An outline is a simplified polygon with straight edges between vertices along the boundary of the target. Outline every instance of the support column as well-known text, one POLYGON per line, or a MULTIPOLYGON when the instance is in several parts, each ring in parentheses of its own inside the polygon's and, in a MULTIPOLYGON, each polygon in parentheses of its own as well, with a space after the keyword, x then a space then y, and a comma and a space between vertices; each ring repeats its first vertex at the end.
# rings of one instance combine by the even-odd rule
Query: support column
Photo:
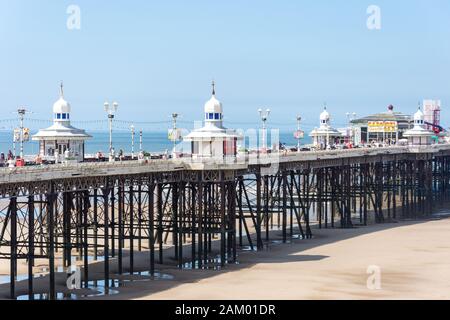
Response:
POLYGON ((148 242, 149 240, 150 258, 150 275, 153 277, 155 274, 155 239, 154 234, 155 236, 154 219, 154 193, 155 187, 153 183, 150 183, 148 187, 148 208, 149 230, 149 237, 148 242))
POLYGON ((54 252, 55 254, 54 231, 54 205, 56 196, 53 183, 51 183, 50 189, 47 195, 47 208, 48 214, 47 219, 49 244, 48 248, 49 266, 49 280, 50 284, 49 291, 49 296, 50 300, 56 300, 56 295, 55 272, 55 259, 54 252))
POLYGON ((110 191, 109 187, 108 182, 103 190, 104 212, 104 274, 105 288, 109 288, 109 275, 110 271, 109 242, 109 227, 110 229, 109 220, 109 197, 110 191))
POLYGON ((10 254, 10 297, 12 300, 16 300, 15 285, 16 278, 17 260, 17 202, 17 198, 14 196, 10 201, 10 233, 11 237, 10 254))

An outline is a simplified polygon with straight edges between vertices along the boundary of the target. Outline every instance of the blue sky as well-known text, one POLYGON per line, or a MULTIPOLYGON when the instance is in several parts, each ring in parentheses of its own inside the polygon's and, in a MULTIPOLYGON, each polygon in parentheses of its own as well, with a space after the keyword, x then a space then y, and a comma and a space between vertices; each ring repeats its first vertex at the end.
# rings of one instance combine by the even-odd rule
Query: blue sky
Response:
POLYGON ((450 2, 446 0, 370 0, 270 1, 266 0, 226 1, 72 0, 0 0, 0 119, 13 117, 12 112, 20 105, 25 105, 34 112, 33 118, 51 118, 51 106, 57 97, 60 80, 64 80, 66 96, 73 106, 72 119, 89 120, 105 118, 102 105, 105 100, 116 100, 121 104, 117 118, 140 121, 167 121, 173 111, 180 112, 185 120, 201 120, 203 104, 210 96, 210 82, 213 77, 217 83, 217 95, 224 104, 226 121, 233 127, 242 127, 244 123, 258 122, 258 107, 269 107, 273 110, 271 122, 295 126, 295 114, 302 114, 308 126, 317 125, 322 103, 326 101, 337 125, 345 123, 345 112, 356 112, 361 115, 385 110, 391 102, 398 110, 413 113, 419 100, 426 98, 440 98, 444 106, 443 119, 450 127, 450 114, 447 107, 450 103, 450 2), (81 30, 69 31, 66 26, 66 9, 71 3, 81 7, 81 30), (381 7, 382 30, 367 30, 367 7, 372 4, 381 7))

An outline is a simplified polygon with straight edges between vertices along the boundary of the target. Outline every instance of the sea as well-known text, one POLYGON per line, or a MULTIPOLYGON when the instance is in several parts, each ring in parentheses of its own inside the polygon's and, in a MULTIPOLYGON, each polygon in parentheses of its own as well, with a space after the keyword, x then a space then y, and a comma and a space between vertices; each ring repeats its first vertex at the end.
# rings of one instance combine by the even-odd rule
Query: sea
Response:
MULTIPOLYGON (((173 148, 173 142, 169 140, 167 131, 144 131, 142 137, 142 146, 144 151, 152 153, 162 153, 173 148)), ((85 151, 86 155, 94 155, 98 152, 108 153, 109 149, 109 131, 89 131, 88 133, 94 137, 85 143, 85 151)), ((126 131, 117 131, 113 133, 113 145, 116 151, 123 150, 125 154, 130 154, 132 150, 132 136, 130 132, 126 131)), ((14 145, 12 141, 13 133, 7 129, 0 131, 0 153, 7 154, 9 150, 13 151, 14 145)), ((297 141, 294 137, 294 132, 283 131, 279 133, 279 142, 289 147, 297 147, 297 141)), ((39 148, 38 142, 34 141, 29 141, 24 143, 24 153, 29 156, 38 154, 39 148)), ((179 143, 176 148, 188 152, 190 149, 190 145, 186 143, 179 143)), ((139 152, 139 133, 135 134, 135 152, 139 152)), ((301 144, 307 144, 311 143, 309 137, 305 137, 301 144)), ((19 154, 20 144, 16 143, 16 154, 19 154)), ((249 148, 249 138, 246 136, 246 148, 249 148)), ((269 133, 268 141, 272 140, 269 133)), ((37 133, 32 131, 31 135, 37 133)))

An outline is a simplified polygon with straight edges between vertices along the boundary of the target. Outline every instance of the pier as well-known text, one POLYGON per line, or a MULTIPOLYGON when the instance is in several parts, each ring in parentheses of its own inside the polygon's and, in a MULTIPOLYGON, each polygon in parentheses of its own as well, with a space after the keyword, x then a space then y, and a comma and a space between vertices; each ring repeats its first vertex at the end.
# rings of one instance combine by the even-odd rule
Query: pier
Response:
POLYGON ((134 256, 139 252, 148 252, 148 271, 153 277, 167 261, 164 252, 169 250, 178 268, 210 268, 212 264, 225 269, 227 264, 238 262, 238 250, 259 250, 270 247, 272 230, 280 231, 285 244, 295 237, 308 241, 313 235, 313 228, 350 228, 371 223, 391 223, 402 219, 426 217, 432 213, 434 203, 447 197, 450 180, 450 144, 437 144, 428 146, 401 146, 251 155, 239 156, 231 161, 182 159, 58 165, 0 169, 0 258, 10 262, 9 282, 0 286, 8 286, 9 295, 1 298, 16 299, 19 295, 34 299, 36 294, 47 294, 50 299, 57 299, 58 274, 63 274, 65 279, 75 256, 81 264, 82 287, 89 288, 91 261, 102 260, 105 287, 109 286, 113 277, 111 265, 117 266, 117 274, 135 274, 134 256), (49 285, 45 291, 35 289, 35 269, 37 260, 46 262, 46 273, 44 279, 49 285), (26 289, 18 288, 18 261, 25 261, 28 267, 25 279, 26 289))

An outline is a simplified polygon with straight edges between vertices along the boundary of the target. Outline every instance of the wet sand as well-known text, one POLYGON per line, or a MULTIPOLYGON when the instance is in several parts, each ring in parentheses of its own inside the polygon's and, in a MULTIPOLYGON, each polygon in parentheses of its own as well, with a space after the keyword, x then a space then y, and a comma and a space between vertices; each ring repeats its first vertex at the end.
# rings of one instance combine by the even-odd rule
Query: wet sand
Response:
MULTIPOLYGON (((96 298, 101 299, 243 299, 435 299, 450 299, 450 218, 422 221, 414 221, 376 225, 352 229, 314 230, 314 240, 296 240, 288 244, 270 244, 269 249, 261 252, 239 252, 239 265, 229 265, 221 271, 209 270, 178 270, 175 265, 156 266, 160 271, 174 276, 173 280, 128 282, 116 290, 118 294, 96 298), (367 288, 368 266, 379 266, 381 273, 381 290, 372 290, 367 288)), ((136 270, 146 270, 148 265, 148 252, 141 252, 135 258, 136 270)), ((91 275, 100 279, 102 267, 100 263, 89 270, 91 275)), ((39 279, 35 285, 37 290, 47 287, 47 281, 39 279)), ((5 299, 9 287, 3 284, 0 288, 0 295, 5 299)), ((26 282, 20 282, 17 289, 25 294, 26 282)), ((171 262, 170 258, 173 254, 167 251, 165 263, 171 262)), ((3 271, 7 270, 6 260, 0 261, 3 271)), ((112 262, 111 271, 115 273, 116 267, 112 262)), ((274 231, 273 236, 280 236, 280 232, 274 231)), ((59 282, 64 283, 64 278, 59 282)))

